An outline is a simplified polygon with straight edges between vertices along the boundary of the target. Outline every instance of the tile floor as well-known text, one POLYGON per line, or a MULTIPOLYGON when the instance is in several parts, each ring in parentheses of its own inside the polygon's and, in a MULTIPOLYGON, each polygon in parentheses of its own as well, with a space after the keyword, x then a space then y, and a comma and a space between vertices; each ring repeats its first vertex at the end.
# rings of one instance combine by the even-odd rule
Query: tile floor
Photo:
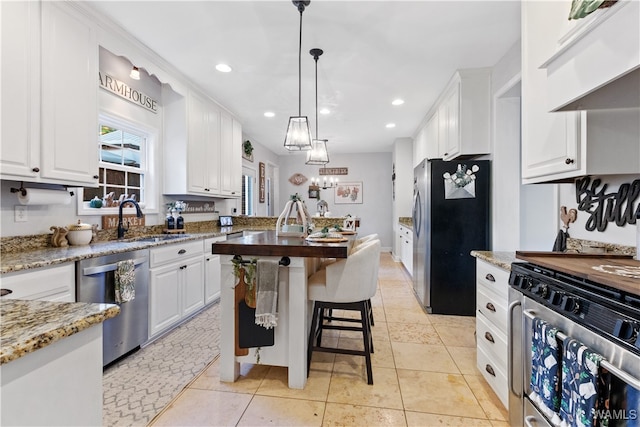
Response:
MULTIPOLYGON (((373 330, 375 352, 372 357, 374 385, 367 385, 364 357, 321 353, 314 354, 309 378, 305 390, 294 390, 287 387, 287 368, 242 364, 242 376, 234 383, 219 382, 217 359, 211 364, 161 413, 150 424, 154 426, 268 426, 484 426, 507 427, 507 412, 475 366, 475 318, 426 314, 419 305, 412 292, 410 279, 400 264, 393 261, 390 254, 384 252, 381 256, 378 293, 372 300, 375 323, 373 330)), ((323 338, 323 344, 333 342, 342 346, 361 346, 357 333, 346 331, 328 331, 335 333, 329 338, 323 338)))

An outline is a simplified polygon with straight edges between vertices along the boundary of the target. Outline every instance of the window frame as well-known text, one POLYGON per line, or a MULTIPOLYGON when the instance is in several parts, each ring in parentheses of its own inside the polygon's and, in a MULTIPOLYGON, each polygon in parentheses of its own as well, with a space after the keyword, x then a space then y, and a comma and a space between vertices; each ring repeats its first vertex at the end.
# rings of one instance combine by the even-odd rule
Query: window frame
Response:
MULTIPOLYGON (((101 143, 99 138, 101 126, 107 126, 138 135, 141 134, 145 136, 144 141, 141 145, 140 162, 140 171, 143 178, 143 185, 141 189, 145 196, 145 201, 139 204, 144 214, 158 214, 158 183, 154 178, 156 166, 155 157, 155 148, 158 147, 159 133, 157 129, 121 116, 112 112, 100 111, 98 118, 98 126, 96 132, 96 143, 98 147, 96 155, 100 157, 100 147, 101 143)), ((78 187, 77 204, 78 215, 96 215, 101 216, 118 214, 119 207, 103 207, 98 209, 89 207, 89 201, 83 201, 84 187, 78 187)), ((116 170, 126 170, 122 166, 113 163, 103 162, 98 159, 98 167, 116 170)), ((135 214, 135 208, 129 204, 123 208, 123 213, 130 214, 135 214)))

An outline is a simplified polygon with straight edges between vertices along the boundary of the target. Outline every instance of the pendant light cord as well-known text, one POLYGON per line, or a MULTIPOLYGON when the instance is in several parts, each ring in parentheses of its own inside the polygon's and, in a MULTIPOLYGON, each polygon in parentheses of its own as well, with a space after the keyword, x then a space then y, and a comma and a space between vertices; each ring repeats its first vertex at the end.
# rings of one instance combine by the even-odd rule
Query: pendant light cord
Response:
POLYGON ((318 124, 318 85, 317 68, 318 56, 314 56, 315 64, 315 111, 316 139, 318 139, 319 141, 318 124))
POLYGON ((301 116, 301 55, 302 33, 302 18, 304 7, 298 10, 300 10, 300 15, 299 36, 299 116, 301 116))

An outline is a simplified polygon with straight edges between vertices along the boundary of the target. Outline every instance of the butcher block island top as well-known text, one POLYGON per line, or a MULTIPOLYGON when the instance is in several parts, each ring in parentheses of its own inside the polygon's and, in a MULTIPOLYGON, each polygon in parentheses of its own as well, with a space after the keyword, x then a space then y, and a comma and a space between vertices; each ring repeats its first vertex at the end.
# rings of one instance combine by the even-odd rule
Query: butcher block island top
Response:
POLYGON ((301 257, 324 258, 347 258, 349 248, 352 244, 352 240, 336 243, 310 242, 303 237, 281 236, 276 236, 276 230, 271 230, 266 232, 219 242, 212 243, 212 254, 231 255, 276 256, 301 257))
POLYGON ((517 251, 516 258, 544 267, 565 273, 636 295, 640 297, 640 262, 625 255, 587 254, 554 253, 538 252, 523 252, 517 251))

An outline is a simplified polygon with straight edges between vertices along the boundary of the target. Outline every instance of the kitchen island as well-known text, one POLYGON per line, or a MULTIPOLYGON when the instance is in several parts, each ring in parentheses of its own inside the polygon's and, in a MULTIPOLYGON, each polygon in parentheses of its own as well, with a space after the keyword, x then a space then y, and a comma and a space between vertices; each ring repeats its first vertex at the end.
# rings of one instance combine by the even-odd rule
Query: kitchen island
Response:
POLYGON ((308 242, 303 237, 277 236, 275 230, 212 244, 212 254, 221 254, 221 336, 220 381, 233 382, 238 378, 240 371, 240 363, 259 363, 269 365, 288 367, 288 384, 290 388, 303 389, 307 379, 307 344, 310 325, 311 302, 307 298, 307 277, 316 270, 321 258, 346 258, 354 239, 337 243, 326 243, 308 242), (233 270, 233 256, 241 257, 245 260, 266 259, 276 260, 289 265, 280 267, 278 291, 278 323, 274 331, 274 346, 252 347, 246 355, 236 355, 236 312, 238 308, 235 297, 236 280, 233 270))

